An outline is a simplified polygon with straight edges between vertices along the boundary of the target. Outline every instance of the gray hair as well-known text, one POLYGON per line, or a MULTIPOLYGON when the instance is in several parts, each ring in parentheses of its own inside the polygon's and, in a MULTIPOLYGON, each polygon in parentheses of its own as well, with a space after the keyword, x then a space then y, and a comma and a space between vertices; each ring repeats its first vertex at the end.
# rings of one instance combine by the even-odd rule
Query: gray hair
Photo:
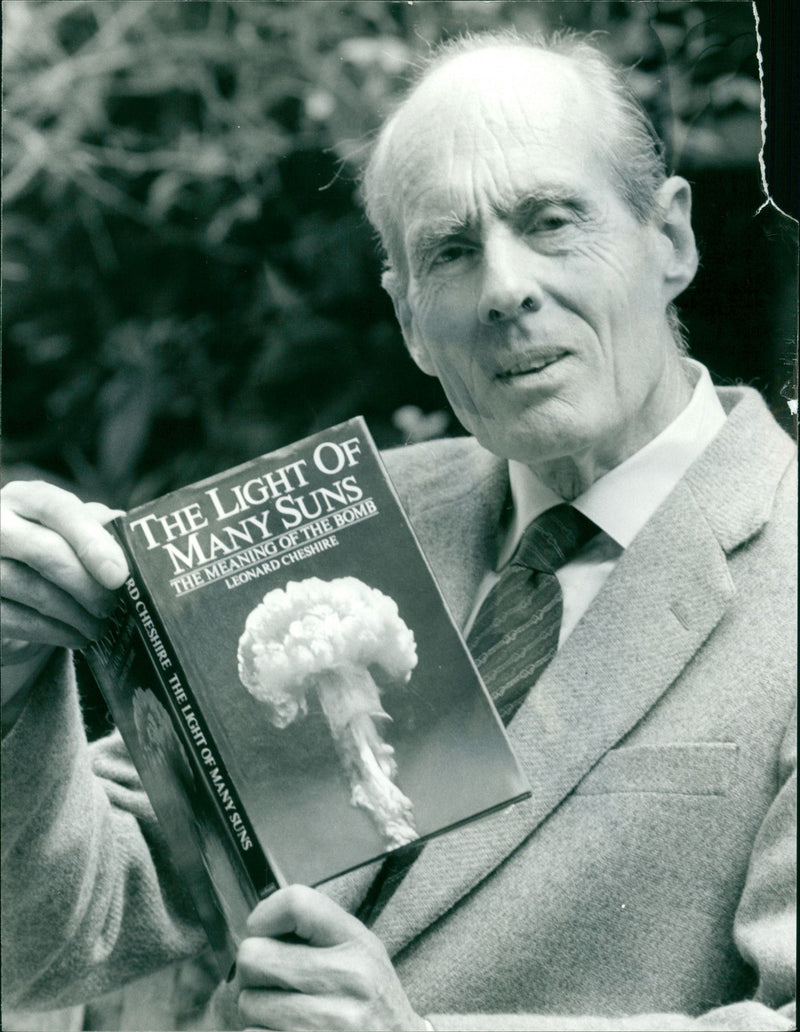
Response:
MULTIPOLYGON (((362 194, 367 215, 380 237, 389 268, 402 287, 407 284, 408 270, 403 239, 395 206, 390 174, 390 142, 394 125, 403 108, 423 79, 454 57, 499 46, 523 47, 560 55, 572 61, 580 76, 603 107, 608 117, 608 130, 599 137, 598 142, 622 198, 639 221, 645 223, 654 212, 657 192, 667 177, 664 149, 647 114, 618 67, 587 36, 565 30, 551 35, 523 35, 513 30, 464 35, 441 44, 420 62, 408 92, 381 129, 373 146, 362 176, 362 194)), ((685 351, 682 329, 674 306, 670 305, 667 314, 676 344, 685 351)))

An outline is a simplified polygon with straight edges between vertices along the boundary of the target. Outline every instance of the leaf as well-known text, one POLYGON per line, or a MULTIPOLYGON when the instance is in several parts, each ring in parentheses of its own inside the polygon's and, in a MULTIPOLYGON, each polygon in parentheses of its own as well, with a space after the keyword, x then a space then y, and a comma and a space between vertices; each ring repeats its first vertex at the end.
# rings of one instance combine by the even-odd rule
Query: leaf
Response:
POLYGON ((158 220, 162 219, 170 212, 187 180, 185 173, 174 171, 167 171, 157 176, 152 183, 148 192, 147 201, 147 208, 152 217, 158 220))
POLYGON ((98 447, 98 470, 108 484, 115 485, 131 480, 148 440, 151 424, 160 390, 158 384, 150 378, 135 374, 121 373, 107 384, 101 396, 102 417, 99 430, 98 447))

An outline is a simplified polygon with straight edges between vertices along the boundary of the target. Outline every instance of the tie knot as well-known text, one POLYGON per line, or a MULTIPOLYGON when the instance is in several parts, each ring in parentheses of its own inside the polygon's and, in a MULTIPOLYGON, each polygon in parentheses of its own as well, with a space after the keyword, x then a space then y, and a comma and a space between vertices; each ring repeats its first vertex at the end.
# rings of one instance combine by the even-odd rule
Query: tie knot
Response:
POLYGON ((597 526, 586 516, 569 504, 561 504, 547 510, 531 522, 525 530, 512 561, 516 565, 544 572, 552 573, 570 560, 598 531, 597 526))

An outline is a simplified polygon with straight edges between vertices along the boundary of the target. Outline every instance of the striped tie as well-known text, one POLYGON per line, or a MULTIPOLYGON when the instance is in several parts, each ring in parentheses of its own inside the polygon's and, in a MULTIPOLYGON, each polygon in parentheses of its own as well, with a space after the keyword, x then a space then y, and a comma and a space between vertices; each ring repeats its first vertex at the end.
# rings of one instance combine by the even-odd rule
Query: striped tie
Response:
MULTIPOLYGON (((467 640, 477 666, 505 724, 509 722, 557 650, 563 608, 561 589, 554 572, 571 559, 598 531, 596 525, 571 505, 561 504, 543 513, 527 527, 512 559, 482 604, 467 640)), ((414 843, 388 856, 355 916, 369 924, 376 919, 424 847, 424 843, 414 843)))
POLYGON ((595 524, 572 506, 561 504, 544 512, 527 526, 513 557, 481 606, 468 637, 468 646, 505 725, 509 722, 557 651, 563 609, 562 594, 555 572, 573 557, 597 532, 595 524))

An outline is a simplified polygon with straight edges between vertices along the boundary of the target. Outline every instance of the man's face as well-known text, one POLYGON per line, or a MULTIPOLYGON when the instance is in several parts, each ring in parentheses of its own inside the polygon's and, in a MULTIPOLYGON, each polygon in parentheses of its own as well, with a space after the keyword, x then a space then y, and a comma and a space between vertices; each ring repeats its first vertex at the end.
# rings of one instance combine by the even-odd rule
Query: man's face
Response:
POLYGON ((490 451, 531 464, 589 455, 595 466, 613 467, 653 437, 677 415, 675 400, 676 355, 665 316, 666 304, 677 291, 664 283, 675 252, 657 220, 643 226, 621 198, 594 141, 605 131, 593 101, 566 62, 550 55, 508 50, 487 86, 462 57, 464 72, 446 68, 412 100, 393 138, 398 204, 409 269, 408 289, 400 296, 390 287, 411 353, 424 370, 439 377, 459 419, 490 451))

